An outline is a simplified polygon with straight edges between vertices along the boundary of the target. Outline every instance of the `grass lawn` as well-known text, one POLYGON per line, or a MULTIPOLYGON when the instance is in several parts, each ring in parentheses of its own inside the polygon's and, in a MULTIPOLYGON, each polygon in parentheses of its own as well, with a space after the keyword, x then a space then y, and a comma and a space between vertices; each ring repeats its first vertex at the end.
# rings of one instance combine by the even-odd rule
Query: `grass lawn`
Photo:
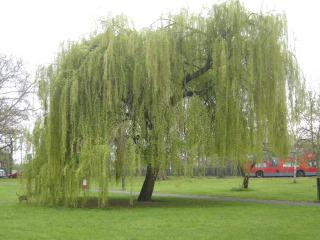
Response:
MULTIPOLYGON (((155 198, 153 202, 144 204, 137 204, 133 207, 129 207, 127 197, 114 195, 112 199, 113 205, 107 209, 76 209, 30 206, 24 203, 17 203, 17 196, 18 186, 16 181, 8 179, 0 179, 0 239, 37 239, 61 239, 65 240, 74 239, 211 239, 317 239, 320 234, 320 229, 318 225, 320 221, 320 208, 295 206, 213 202, 202 200, 191 200, 168 198, 155 198)), ((178 189, 181 183, 180 192, 185 194, 187 189, 191 193, 191 188, 182 187, 182 182, 188 182, 188 179, 170 179, 172 180, 160 182, 156 188, 170 190, 169 183, 178 184, 170 189, 178 189)), ((195 181, 201 182, 216 181, 212 179, 191 179, 189 185, 195 181)), ((235 185, 228 182, 224 185, 229 189, 235 185)), ((204 189, 192 187, 197 193, 196 189, 203 193, 204 189)), ((237 181, 231 178, 233 184, 237 181)), ((242 194, 242 192, 235 192, 235 194, 242 194)))
MULTIPOLYGON (((155 187, 155 192, 164 193, 191 194, 203 195, 222 196, 262 199, 298 201, 317 201, 316 182, 316 177, 311 177, 297 178, 297 183, 292 183, 292 178, 250 178, 249 190, 245 191, 239 191, 242 182, 242 178, 238 177, 225 178, 205 177, 186 178, 182 177, 170 177, 164 181, 157 181, 155 187)), ((135 179, 133 183, 133 190, 138 193, 143 183, 144 178, 140 177, 135 179)), ((116 189, 120 189, 119 185, 113 184, 111 188, 116 189)))

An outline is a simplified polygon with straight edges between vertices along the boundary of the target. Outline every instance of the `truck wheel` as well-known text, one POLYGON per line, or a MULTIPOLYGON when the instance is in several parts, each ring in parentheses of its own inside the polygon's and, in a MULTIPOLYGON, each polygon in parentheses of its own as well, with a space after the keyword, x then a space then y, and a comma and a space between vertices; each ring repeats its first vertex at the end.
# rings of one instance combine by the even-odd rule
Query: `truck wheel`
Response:
POLYGON ((300 170, 298 170, 296 174, 297 177, 304 177, 305 175, 304 171, 300 170))
POLYGON ((262 171, 257 171, 256 173, 256 177, 260 178, 264 177, 264 175, 262 171))

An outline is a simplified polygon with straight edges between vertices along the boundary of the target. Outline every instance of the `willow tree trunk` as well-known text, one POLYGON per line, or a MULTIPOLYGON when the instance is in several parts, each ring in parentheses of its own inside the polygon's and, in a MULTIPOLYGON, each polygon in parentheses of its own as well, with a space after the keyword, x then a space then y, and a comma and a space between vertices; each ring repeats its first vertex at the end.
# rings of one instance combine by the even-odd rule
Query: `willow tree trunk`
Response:
POLYGON ((158 169, 153 168, 150 164, 147 166, 147 170, 145 179, 139 195, 138 200, 139 201, 151 201, 151 199, 154 187, 158 172, 158 169))

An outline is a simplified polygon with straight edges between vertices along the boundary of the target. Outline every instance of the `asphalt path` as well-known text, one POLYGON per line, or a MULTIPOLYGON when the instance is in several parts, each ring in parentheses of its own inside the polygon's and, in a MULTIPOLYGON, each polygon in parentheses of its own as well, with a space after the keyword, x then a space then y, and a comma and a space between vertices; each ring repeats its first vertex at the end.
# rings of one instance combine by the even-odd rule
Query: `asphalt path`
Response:
MULTIPOLYGON (((162 197, 168 197, 185 199, 206 200, 220 202, 230 202, 245 203, 266 204, 279 205, 300 206, 315 206, 320 207, 320 202, 314 202, 298 201, 276 200, 265 200, 261 199, 243 198, 231 197, 215 196, 201 195, 179 194, 154 193, 153 192, 153 196, 162 197)), ((130 193, 131 192, 116 190, 111 190, 108 192, 120 194, 125 194, 129 195, 130 193)), ((135 192, 131 193, 136 196, 140 193, 135 192)))

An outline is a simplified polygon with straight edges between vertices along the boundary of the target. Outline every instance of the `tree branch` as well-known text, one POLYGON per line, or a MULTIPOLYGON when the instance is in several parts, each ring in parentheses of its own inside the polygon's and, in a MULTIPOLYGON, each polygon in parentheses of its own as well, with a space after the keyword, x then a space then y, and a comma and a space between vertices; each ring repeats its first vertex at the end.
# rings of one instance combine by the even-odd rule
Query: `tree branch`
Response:
POLYGON ((182 84, 183 84, 185 90, 186 88, 188 83, 194 79, 198 78, 199 77, 205 73, 210 69, 212 68, 212 59, 210 55, 209 55, 205 65, 201 68, 191 74, 187 73, 183 80, 182 84))

